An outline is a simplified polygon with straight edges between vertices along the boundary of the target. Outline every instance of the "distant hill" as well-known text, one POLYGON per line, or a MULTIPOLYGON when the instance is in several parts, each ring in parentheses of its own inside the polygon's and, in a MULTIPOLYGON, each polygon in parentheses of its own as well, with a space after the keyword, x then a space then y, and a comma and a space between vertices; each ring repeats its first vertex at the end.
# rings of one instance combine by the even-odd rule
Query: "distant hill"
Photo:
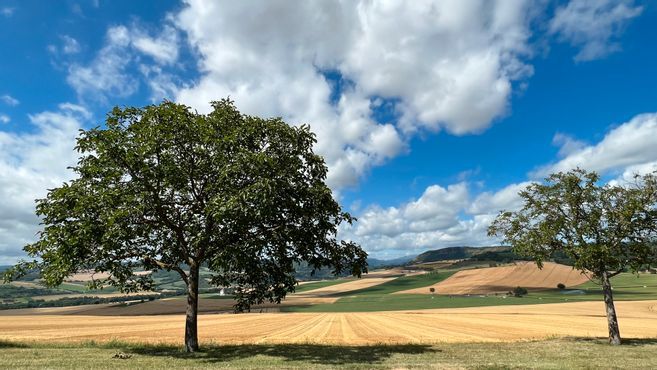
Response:
POLYGON ((408 255, 410 256, 405 256, 393 259, 385 260, 373 258, 369 258, 367 259, 369 270, 382 267, 392 267, 401 266, 405 265, 414 260, 418 256, 412 255, 408 255))
POLYGON ((464 246, 460 246, 458 247, 451 247, 427 251, 417 256, 412 262, 415 263, 422 263, 442 261, 447 260, 470 259, 480 255, 485 254, 487 260, 492 260, 496 261, 498 257, 503 256, 506 258, 519 259, 516 255, 511 252, 511 247, 505 246, 474 247, 464 246))

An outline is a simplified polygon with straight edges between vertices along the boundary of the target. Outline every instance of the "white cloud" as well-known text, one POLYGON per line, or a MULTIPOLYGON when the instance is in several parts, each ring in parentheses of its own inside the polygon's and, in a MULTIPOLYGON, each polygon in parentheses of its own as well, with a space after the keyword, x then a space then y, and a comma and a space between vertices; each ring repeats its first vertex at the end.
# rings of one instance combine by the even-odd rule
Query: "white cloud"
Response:
POLYGON ((85 116, 83 108, 72 104, 62 104, 57 111, 48 111, 28 116, 36 130, 31 133, 20 133, 0 131, 0 174, 0 199, 4 199, 0 204, 0 264, 13 263, 18 257, 23 255, 21 249, 25 244, 35 241, 39 221, 35 214, 35 199, 45 197, 47 189, 59 186, 65 181, 71 178, 72 174, 67 168, 77 163, 77 154, 74 150, 75 138, 85 116))
POLYGON ((382 208, 375 205, 369 207, 358 214, 358 221, 352 226, 346 226, 341 229, 341 237, 359 242, 369 252, 376 256, 383 258, 422 252, 427 250, 459 245, 477 246, 490 245, 500 241, 487 237, 487 227, 501 210, 517 210, 522 204, 517 193, 530 183, 511 184, 495 192, 484 192, 472 198, 467 183, 463 182, 444 187, 437 185, 428 186, 420 197, 395 207, 382 208))
POLYGON ((502 189, 495 192, 483 192, 471 203, 468 209, 468 213, 476 215, 495 215, 504 210, 516 210, 522 208, 522 198, 517 194, 529 186, 532 182, 522 182, 508 185, 502 189))
MULTIPOLYGON (((465 181, 446 187, 431 185, 419 198, 395 207, 382 208, 375 205, 366 208, 355 216, 359 218, 355 225, 341 229, 341 237, 359 242, 370 252, 379 257, 394 257, 436 248, 459 245, 477 246, 494 244, 500 241, 487 237, 487 227, 501 210, 517 210, 524 204, 518 193, 533 182, 512 183, 496 191, 485 191, 472 198, 465 181)), ((603 174, 618 174, 609 184, 620 184, 632 182, 635 174, 644 174, 657 170, 657 146, 654 141, 657 136, 657 113, 638 115, 631 120, 610 130, 600 142, 589 145, 562 134, 556 134, 554 142, 563 146, 560 151, 562 159, 554 163, 541 167, 530 174, 531 178, 544 177, 553 172, 569 170, 576 167, 597 171, 603 174)))
MULTIPOLYGON (((137 26, 128 27, 120 25, 109 28, 107 32, 105 45, 88 65, 74 64, 69 67, 67 82, 74 88, 81 99, 93 98, 103 100, 110 96, 115 97, 126 97, 135 93, 139 87, 139 80, 130 69, 134 64, 149 71, 158 70, 158 80, 154 82, 148 81, 148 85, 152 88, 157 88, 152 93, 159 94, 162 90, 164 74, 159 67, 150 65, 141 61, 143 55, 151 57, 158 64, 173 64, 178 58, 178 51, 179 45, 177 32, 172 26, 164 26, 159 36, 153 37, 137 26)), ((146 74, 149 78, 151 73, 146 74)), ((63 50, 67 49, 65 44, 63 50)))
POLYGON ((568 135, 561 133, 556 133, 552 140, 553 145, 561 147, 557 155, 562 158, 565 157, 586 147, 586 143, 582 141, 576 139, 568 135))
POLYGON ((622 185, 634 183, 636 181, 635 176, 638 175, 643 175, 657 171, 657 161, 651 162, 635 165, 628 166, 619 176, 609 182, 610 185, 622 185))
POLYGON ((587 61, 603 57, 620 49, 620 45, 617 40, 627 22, 641 14, 643 7, 634 5, 634 0, 571 0, 567 5, 559 7, 550 23, 549 27, 550 33, 559 35, 561 39, 581 48, 575 57, 575 61, 587 61))
POLYGON ((133 58, 128 49, 130 42, 130 32, 125 26, 117 26, 109 29, 106 36, 106 44, 97 54, 92 62, 86 66, 74 64, 69 67, 67 81, 76 91, 79 97, 85 100, 89 97, 102 100, 108 95, 122 97, 129 96, 138 90, 138 81, 124 70, 133 58))
POLYGON ((154 104, 163 100, 161 99, 172 99, 178 89, 179 84, 178 81, 174 75, 163 70, 160 66, 156 65, 140 64, 139 70, 150 89, 151 93, 151 100, 154 104))
POLYGON ((143 53, 152 56, 158 63, 165 64, 175 63, 178 58, 179 43, 177 30, 170 26, 165 26, 161 33, 158 37, 152 37, 142 32, 138 32, 138 34, 134 36, 132 42, 134 47, 143 53))
POLYGON ((0 100, 7 105, 11 106, 15 106, 19 104, 20 103, 19 100, 18 100, 11 96, 7 94, 0 96, 0 100))
POLYGON ((11 120, 11 119, 8 115, 0 113, 0 123, 2 123, 6 124, 10 122, 11 120))
POLYGON ((528 44, 531 7, 524 1, 499 1, 335 2, 279 1, 259 2, 206 2, 190 0, 177 17, 177 26, 186 32, 191 45, 200 54, 199 68, 203 75, 198 82, 179 90, 177 100, 206 112, 210 101, 230 96, 242 112, 264 116, 281 116, 292 124, 309 123, 318 136, 317 152, 325 156, 329 165, 329 183, 335 189, 355 184, 370 168, 402 152, 408 137, 418 131, 444 129, 456 134, 479 133, 506 112, 514 81, 523 81, 533 70, 522 60, 532 54, 528 44), (393 109, 399 118, 384 124, 372 119, 372 108, 383 100, 393 103, 393 109), (347 82, 347 88, 338 92, 337 104, 332 105, 332 85, 324 76, 324 71, 337 71, 347 82))
MULTIPOLYGON (((494 244, 500 241, 487 237, 487 228, 501 210, 517 210, 524 204, 518 193, 530 185, 532 180, 508 185, 496 191, 486 191, 471 197, 467 184, 463 182, 445 187, 431 185, 419 198, 395 207, 383 208, 373 205, 356 214, 358 220, 352 227, 344 227, 341 231, 341 236, 361 243, 368 251, 379 257, 394 257, 423 251, 427 249, 459 245, 481 246, 494 244)), ((559 171, 567 171, 577 167, 597 171, 602 174, 616 176, 608 182, 613 185, 633 182, 635 174, 644 174, 657 171, 657 113, 637 115, 629 121, 609 130, 602 140, 594 144, 589 145, 563 134, 555 135, 554 143, 561 145, 560 160, 541 167, 529 174, 530 178, 540 178, 559 171)))
POLYGON ((66 54, 75 54, 79 52, 80 50, 80 46, 77 40, 69 36, 65 35, 64 35, 62 36, 61 36, 63 44, 62 48, 62 52, 66 54))
POLYGON ((657 113, 637 115, 629 121, 609 131, 599 143, 592 145, 584 146, 572 151, 565 157, 555 163, 540 167, 531 173, 532 178, 544 177, 553 172, 566 171, 578 167, 603 173, 611 171, 622 170, 630 166, 634 166, 657 161, 657 147, 656 143, 657 133, 657 113))

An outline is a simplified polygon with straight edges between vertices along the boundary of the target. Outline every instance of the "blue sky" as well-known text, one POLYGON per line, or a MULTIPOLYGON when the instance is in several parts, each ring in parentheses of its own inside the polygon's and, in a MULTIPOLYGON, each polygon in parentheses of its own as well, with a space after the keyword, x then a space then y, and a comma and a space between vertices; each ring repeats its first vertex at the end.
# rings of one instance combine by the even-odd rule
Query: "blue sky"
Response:
POLYGON ((72 148, 77 130, 102 124, 105 113, 115 105, 145 105, 168 99, 184 103, 204 113, 209 101, 231 96, 243 113, 284 117, 289 124, 309 123, 318 136, 316 151, 325 156, 329 169, 328 182, 339 201, 359 219, 358 224, 341 229, 341 236, 361 243, 374 257, 390 258, 453 245, 488 245, 497 242, 485 236, 486 227, 498 211, 518 207, 517 191, 550 172, 579 166, 601 172, 607 181, 621 181, 633 173, 657 170, 657 72, 653 66, 657 55, 657 8, 654 3, 635 1, 518 1, 318 2, 204 2, 199 0, 146 2, 97 0, 45 2, 0 0, 0 14, 0 174, 0 248, 0 263, 11 263, 22 256, 21 246, 34 240, 38 227, 33 200, 71 177, 66 167, 76 161, 72 148))

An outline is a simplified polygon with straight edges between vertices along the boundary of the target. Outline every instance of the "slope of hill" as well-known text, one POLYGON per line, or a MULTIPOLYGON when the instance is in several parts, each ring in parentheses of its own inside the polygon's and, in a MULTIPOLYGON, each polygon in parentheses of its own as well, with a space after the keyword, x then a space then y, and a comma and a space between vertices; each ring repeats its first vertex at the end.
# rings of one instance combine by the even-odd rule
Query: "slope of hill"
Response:
POLYGON ((451 247, 427 251, 417 256, 413 261, 415 263, 422 263, 449 260, 467 259, 481 254, 490 252, 489 256, 494 256, 494 254, 502 252, 510 254, 511 248, 507 246, 472 247, 466 246, 460 246, 458 247, 451 247))
POLYGON ((372 258, 367 258, 368 266, 371 269, 385 267, 393 267, 402 266, 414 260, 418 256, 412 255, 408 255, 410 256, 405 256, 393 259, 387 259, 387 260, 372 258))
MULTIPOLYGON (((539 269, 534 263, 526 262, 521 262, 514 265, 479 269, 462 270, 433 286, 438 294, 482 294, 507 292, 518 286, 533 290, 554 289, 560 282, 568 287, 579 285, 588 281, 587 276, 569 266, 545 261, 543 269, 539 269)), ((430 294, 429 287, 426 287, 398 292, 409 294, 430 294)))

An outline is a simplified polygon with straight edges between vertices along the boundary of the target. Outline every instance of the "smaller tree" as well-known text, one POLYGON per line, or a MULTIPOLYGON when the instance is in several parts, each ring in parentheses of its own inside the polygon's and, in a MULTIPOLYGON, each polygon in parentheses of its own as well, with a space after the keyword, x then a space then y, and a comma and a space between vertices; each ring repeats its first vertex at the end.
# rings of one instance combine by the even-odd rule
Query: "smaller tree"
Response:
POLYGON ((534 259, 538 266, 542 268, 542 262, 556 254, 565 255, 574 262, 574 268, 588 274, 602 285, 609 330, 609 340, 611 344, 621 344, 621 338, 612 293, 611 278, 628 269, 634 272, 655 259, 654 243, 657 238, 657 173, 634 177, 636 182, 626 185, 599 185, 599 174, 579 169, 549 175, 545 184, 533 183, 519 193, 525 205, 517 212, 503 211, 490 226, 488 232, 490 236, 501 235, 506 243, 512 244, 514 252, 534 259))
POLYGON ((435 293, 435 289, 434 287, 430 287, 429 289, 431 294, 433 295, 435 293))
POLYGON ((566 287, 565 284, 561 283, 559 283, 558 282, 557 287, 559 290, 563 290, 567 288, 566 287))
POLYGON ((512 292, 515 297, 522 297, 528 293, 527 289, 519 286, 515 287, 512 292))

